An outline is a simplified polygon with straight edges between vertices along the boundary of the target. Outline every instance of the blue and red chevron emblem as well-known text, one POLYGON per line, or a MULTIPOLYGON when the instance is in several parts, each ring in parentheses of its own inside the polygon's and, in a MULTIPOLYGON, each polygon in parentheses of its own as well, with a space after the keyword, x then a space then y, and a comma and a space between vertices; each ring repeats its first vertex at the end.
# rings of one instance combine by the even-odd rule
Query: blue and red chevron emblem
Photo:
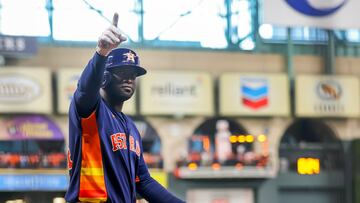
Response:
POLYGON ((241 87, 242 101, 243 105, 252 109, 258 109, 264 107, 268 105, 268 94, 269 90, 268 83, 267 79, 263 78, 242 78, 241 83, 241 87))

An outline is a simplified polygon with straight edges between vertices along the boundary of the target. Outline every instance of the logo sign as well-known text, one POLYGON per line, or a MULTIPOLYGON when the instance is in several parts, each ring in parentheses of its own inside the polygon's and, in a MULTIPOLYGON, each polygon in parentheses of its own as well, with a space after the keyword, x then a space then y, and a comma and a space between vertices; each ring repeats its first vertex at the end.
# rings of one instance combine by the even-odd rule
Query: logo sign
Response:
POLYGON ((270 116, 286 116, 290 115, 289 84, 286 74, 272 74, 250 73, 242 73, 230 72, 221 75, 219 79, 219 114, 225 116, 270 116))
POLYGON ((65 68, 57 71, 57 88, 58 97, 57 95, 58 100, 57 105, 57 111, 62 114, 64 114, 68 113, 70 103, 77 86, 78 80, 80 76, 82 69, 78 68, 65 68))
MULTIPOLYGON (((154 95, 157 95, 161 97, 165 97, 170 98, 174 97, 187 98, 189 99, 194 98, 197 96, 198 89, 198 85, 194 83, 192 84, 185 84, 179 83, 172 81, 168 81, 167 83, 155 84, 152 86, 151 91, 154 95)), ((201 83, 201 80, 197 82, 201 83)))
POLYGON ((0 102, 3 103, 27 103, 40 96, 41 92, 41 87, 39 83, 38 83, 34 80, 23 75, 17 74, 7 74, 9 75, 4 75, 0 76, 0 102))
POLYGON ((35 55, 37 52, 37 37, 14 36, 0 35, 0 53, 4 55, 13 56, 35 55))
POLYGON ((30 68, 26 67, 9 67, 0 69, 0 112, 17 113, 17 112, 24 113, 49 113, 52 111, 51 74, 49 68, 34 67, 30 68))
POLYGON ((65 90, 66 98, 67 96, 69 102, 71 101, 74 93, 75 92, 77 83, 80 77, 80 75, 73 75, 69 77, 67 82, 66 85, 65 90))
POLYGON ((360 108, 359 104, 360 96, 360 86, 358 78, 350 76, 327 76, 305 75, 300 75, 296 77, 295 84, 295 111, 297 116, 312 117, 358 117, 360 114, 360 108))
POLYGON ((337 113, 343 113, 345 108, 344 105, 341 101, 342 93, 342 88, 340 84, 340 83, 335 80, 322 80, 324 81, 319 81, 316 86, 316 94, 319 98, 319 102, 316 103, 314 107, 315 111, 317 112, 326 113, 324 112, 332 113, 330 112, 337 113))
POLYGON ((263 0, 263 15, 262 23, 266 23, 274 25, 293 27, 297 26, 316 27, 336 29, 353 29, 360 28, 360 22, 353 19, 360 19, 360 13, 358 12, 360 8, 360 1, 356 0, 263 0))
POLYGON ((163 115, 210 115, 214 112, 213 105, 213 87, 210 74, 203 72, 168 71, 153 71, 145 77, 140 79, 140 95, 141 93, 140 108, 142 114, 163 115))
POLYGON ((340 9, 347 1, 348 0, 341 0, 339 3, 339 0, 310 0, 286 0, 286 1, 292 8, 301 13, 310 16, 318 16, 318 17, 330 15, 334 13, 340 9))
POLYGON ((335 101, 340 99, 342 93, 342 89, 340 84, 337 82, 333 80, 328 80, 330 81, 320 81, 317 86, 316 89, 316 91, 318 95, 322 100, 335 101))
POLYGON ((268 83, 267 79, 263 78, 242 78, 241 87, 242 101, 243 105, 252 109, 258 109, 264 107, 268 105, 268 91, 269 93, 268 83))

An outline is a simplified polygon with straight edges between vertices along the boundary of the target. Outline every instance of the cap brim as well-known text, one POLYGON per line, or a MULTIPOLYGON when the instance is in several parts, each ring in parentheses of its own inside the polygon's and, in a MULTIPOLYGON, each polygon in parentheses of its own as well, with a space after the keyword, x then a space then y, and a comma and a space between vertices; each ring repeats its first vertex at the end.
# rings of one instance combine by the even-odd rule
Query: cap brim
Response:
POLYGON ((124 65, 120 66, 112 66, 108 67, 109 70, 117 68, 128 68, 135 69, 136 75, 136 77, 138 77, 146 74, 147 73, 146 69, 145 69, 142 67, 134 65, 124 65))

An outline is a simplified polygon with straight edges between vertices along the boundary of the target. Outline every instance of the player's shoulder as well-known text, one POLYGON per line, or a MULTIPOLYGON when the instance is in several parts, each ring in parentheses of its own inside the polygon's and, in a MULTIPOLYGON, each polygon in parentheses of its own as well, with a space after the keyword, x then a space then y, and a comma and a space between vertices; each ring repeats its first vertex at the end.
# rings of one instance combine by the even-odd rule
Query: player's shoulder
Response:
POLYGON ((133 119, 128 115, 122 112, 121 114, 126 118, 128 122, 133 122, 133 119))
POLYGON ((99 111, 107 111, 111 112, 115 111, 114 107, 112 106, 108 103, 106 101, 102 96, 98 103, 98 107, 97 107, 99 111))
POLYGON ((132 124, 130 125, 135 126, 135 124, 133 120, 130 116, 125 114, 126 113, 121 113, 124 117, 127 123, 132 124))
POLYGON ((74 99, 72 99, 70 103, 69 108, 68 115, 70 119, 82 120, 83 119, 88 119, 89 117, 90 116, 94 114, 96 118, 98 118, 100 114, 99 112, 105 112, 104 108, 105 104, 104 105, 102 100, 100 100, 98 101, 93 108, 86 110, 86 112, 81 112, 79 111, 81 107, 78 105, 74 99))
POLYGON ((128 124, 128 126, 131 126, 131 128, 137 131, 137 127, 133 119, 129 116, 123 113, 121 114, 127 119, 125 119, 128 124))

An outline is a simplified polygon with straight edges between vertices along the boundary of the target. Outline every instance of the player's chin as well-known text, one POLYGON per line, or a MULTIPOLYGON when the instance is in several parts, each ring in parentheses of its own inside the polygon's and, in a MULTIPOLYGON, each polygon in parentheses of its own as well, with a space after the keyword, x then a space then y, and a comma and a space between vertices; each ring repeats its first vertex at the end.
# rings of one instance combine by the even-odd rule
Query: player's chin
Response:
POLYGON ((132 91, 122 91, 118 96, 120 100, 125 101, 131 98, 134 92, 132 91))
POLYGON ((132 89, 127 89, 123 91, 124 96, 128 96, 129 98, 134 94, 134 90, 132 89))
POLYGON ((117 87, 116 92, 117 90, 118 94, 126 96, 132 96, 134 92, 134 89, 130 87, 125 87, 119 86, 121 87, 117 87))

